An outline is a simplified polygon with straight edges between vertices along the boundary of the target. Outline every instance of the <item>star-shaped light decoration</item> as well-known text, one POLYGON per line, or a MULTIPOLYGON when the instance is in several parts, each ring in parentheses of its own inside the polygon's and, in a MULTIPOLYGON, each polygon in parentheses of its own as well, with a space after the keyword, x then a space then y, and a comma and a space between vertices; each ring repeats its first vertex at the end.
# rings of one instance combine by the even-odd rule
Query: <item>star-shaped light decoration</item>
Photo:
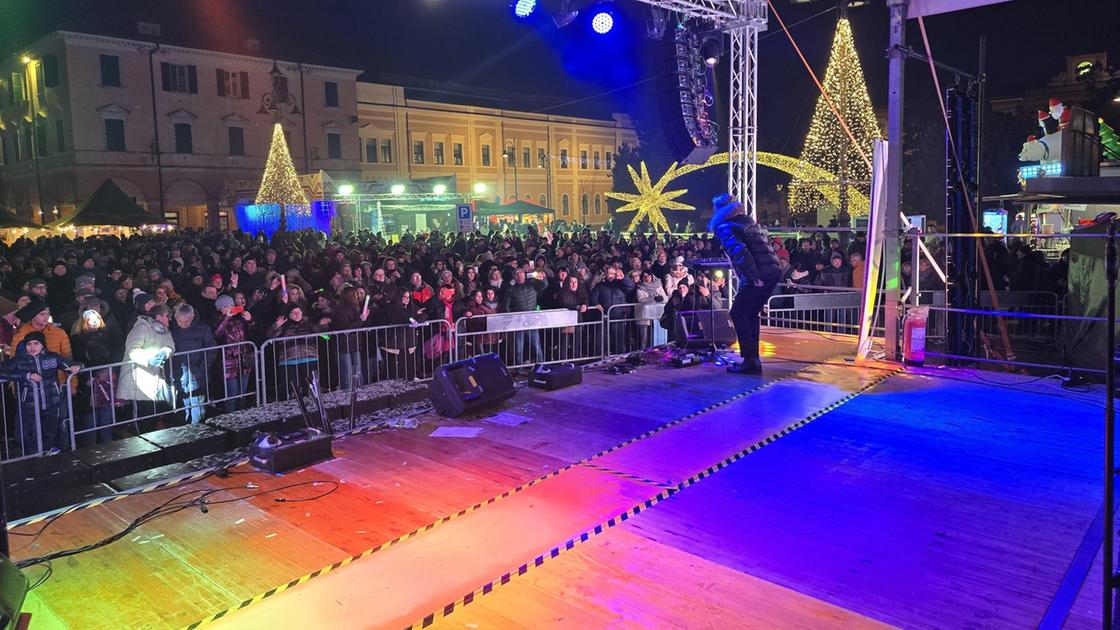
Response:
POLYGON ((631 165, 626 166, 637 190, 637 194, 614 192, 605 192, 607 197, 625 202, 616 212, 636 212, 630 225, 636 225, 646 218, 650 221, 654 230, 669 231, 670 226, 662 210, 677 210, 694 211, 696 207, 674 200, 687 193, 687 189, 664 191, 665 187, 674 179, 679 176, 677 163, 673 163, 655 184, 653 184, 644 161, 640 165, 640 176, 631 165))

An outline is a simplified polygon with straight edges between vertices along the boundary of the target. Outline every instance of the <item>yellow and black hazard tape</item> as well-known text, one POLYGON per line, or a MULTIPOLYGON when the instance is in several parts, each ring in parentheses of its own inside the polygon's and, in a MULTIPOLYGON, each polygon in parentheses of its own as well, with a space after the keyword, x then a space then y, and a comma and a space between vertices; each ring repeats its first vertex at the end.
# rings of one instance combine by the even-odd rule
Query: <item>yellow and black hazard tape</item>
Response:
POLYGON ((637 476, 621 471, 589 462, 584 462, 583 466, 589 468, 615 476, 653 486, 665 488, 673 486, 668 482, 660 482, 637 476))
POLYGON ((437 620, 448 616, 497 588, 510 582, 513 577, 523 575, 532 567, 541 566, 547 559, 554 558, 597 535, 624 522, 646 510, 738 461, 832 411, 904 370, 900 368, 891 370, 833 403, 812 413, 795 423, 755 443, 675 485, 587 530, 542 554, 528 562, 473 591, 405 628, 405 630, 418 630, 429 627, 437 620))
MULTIPOLYGON (((656 427, 579 461, 567 465, 480 502, 374 547, 365 550, 323 568, 302 576, 186 626, 186 630, 194 630, 291 588, 417 536, 447 522, 460 518, 491 504, 514 495, 579 466, 586 466, 590 461, 660 432, 715 409, 758 392, 815 366, 811 365, 739 393, 656 427)), ((635 478, 640 481, 662 487, 666 484, 635 478)))

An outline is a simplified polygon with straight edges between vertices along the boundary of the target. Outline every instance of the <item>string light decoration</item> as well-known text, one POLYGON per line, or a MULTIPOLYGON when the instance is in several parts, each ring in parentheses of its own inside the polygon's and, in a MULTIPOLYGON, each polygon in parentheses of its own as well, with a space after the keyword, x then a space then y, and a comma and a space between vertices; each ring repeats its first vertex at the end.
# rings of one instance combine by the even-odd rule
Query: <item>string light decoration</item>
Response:
MULTIPOLYGON (((653 183, 644 160, 640 165, 640 176, 631 165, 627 167, 638 193, 606 192, 606 196, 626 203, 614 212, 636 212, 629 225, 636 226, 641 220, 648 218, 655 229, 669 230, 669 224, 662 210, 674 210, 695 211, 696 207, 674 200, 687 193, 687 189, 664 191, 668 184, 678 178, 712 166, 729 164, 730 153, 724 152, 712 156, 702 164, 680 165, 673 163, 657 182, 653 183)), ((814 188, 827 202, 840 206, 840 189, 831 183, 836 180, 836 175, 798 158, 774 153, 758 152, 756 158, 757 164, 779 170, 807 183, 807 187, 814 188)), ((855 189, 848 189, 848 210, 854 215, 867 215, 870 210, 870 197, 855 189)))
POLYGON ((281 124, 275 123, 270 148, 260 186, 256 198, 256 204, 277 204, 285 206, 297 206, 303 208, 303 214, 310 215, 310 205, 301 185, 288 149, 281 124))
MULTIPOLYGON (((871 192, 868 183, 847 183, 870 181, 870 170, 857 149, 851 142, 822 95, 818 98, 801 155, 803 161, 834 174, 831 185, 839 190, 834 202, 824 192, 824 187, 811 180, 795 177, 790 184, 790 209, 796 213, 815 213, 818 206, 828 201, 852 216, 866 214, 869 209, 851 203, 855 192, 865 197, 871 192)), ((840 114, 867 155, 872 154, 872 141, 881 135, 857 53, 849 21, 842 17, 838 23, 823 84, 840 114)))
MULTIPOLYGON (((652 182, 644 160, 640 165, 640 176, 631 165, 626 165, 638 193, 605 192, 605 196, 626 203, 617 209, 615 213, 636 212, 629 225, 636 226, 644 219, 649 219, 653 230, 670 231, 670 226, 662 210, 679 210, 694 211, 696 207, 674 200, 687 193, 687 189, 668 191, 664 190, 670 182, 680 176, 678 165, 675 161, 656 183, 652 182)), ((697 169, 686 167, 687 173, 697 169)))

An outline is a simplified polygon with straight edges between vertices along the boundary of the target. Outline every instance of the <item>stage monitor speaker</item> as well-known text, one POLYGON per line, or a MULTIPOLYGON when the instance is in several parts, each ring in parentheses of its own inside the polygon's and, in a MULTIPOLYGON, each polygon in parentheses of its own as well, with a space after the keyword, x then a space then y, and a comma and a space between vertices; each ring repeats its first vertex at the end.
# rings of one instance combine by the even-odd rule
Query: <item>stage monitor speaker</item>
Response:
POLYGON ((20 614, 29 585, 26 575, 6 557, 0 554, 0 630, 13 630, 19 626, 20 614))
POLYGON ((439 367, 432 379, 429 391, 432 403, 437 413, 449 417, 456 417, 511 398, 515 392, 513 379, 503 362, 497 354, 490 353, 439 367))
POLYGON ((581 366, 570 363, 543 365, 537 365, 529 376, 529 386, 549 390, 554 390, 582 383, 583 370, 581 366))

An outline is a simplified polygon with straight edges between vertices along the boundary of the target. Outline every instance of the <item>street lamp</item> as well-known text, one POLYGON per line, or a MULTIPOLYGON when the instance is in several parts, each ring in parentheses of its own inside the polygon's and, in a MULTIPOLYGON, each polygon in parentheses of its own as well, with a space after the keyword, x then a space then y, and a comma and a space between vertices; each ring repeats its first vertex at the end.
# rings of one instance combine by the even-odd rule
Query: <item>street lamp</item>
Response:
POLYGON ((436 184, 433 188, 433 193, 437 195, 441 195, 445 194, 447 190, 447 186, 444 184, 436 184))
POLYGON ((515 145, 509 145, 509 149, 502 154, 502 158, 506 160, 507 164, 511 163, 513 166, 515 191, 515 201, 519 199, 518 172, 516 150, 515 145))
POLYGON ((474 184, 473 189, 474 193, 479 194, 485 194, 487 191, 487 184, 480 182, 474 184))
POLYGON ((290 108, 289 113, 294 116, 299 116, 301 112, 298 107, 295 97, 288 92, 284 73, 279 69, 275 59, 274 64, 269 73, 271 80, 271 91, 261 94, 261 104, 257 114, 272 114, 278 123, 282 114, 280 106, 284 105, 290 108))
POLYGON ((341 184, 338 188, 338 192, 340 196, 351 196, 354 192, 354 186, 351 184, 341 184))
POLYGON ((402 184, 393 184, 390 190, 392 195, 402 195, 405 191, 405 186, 402 184))

